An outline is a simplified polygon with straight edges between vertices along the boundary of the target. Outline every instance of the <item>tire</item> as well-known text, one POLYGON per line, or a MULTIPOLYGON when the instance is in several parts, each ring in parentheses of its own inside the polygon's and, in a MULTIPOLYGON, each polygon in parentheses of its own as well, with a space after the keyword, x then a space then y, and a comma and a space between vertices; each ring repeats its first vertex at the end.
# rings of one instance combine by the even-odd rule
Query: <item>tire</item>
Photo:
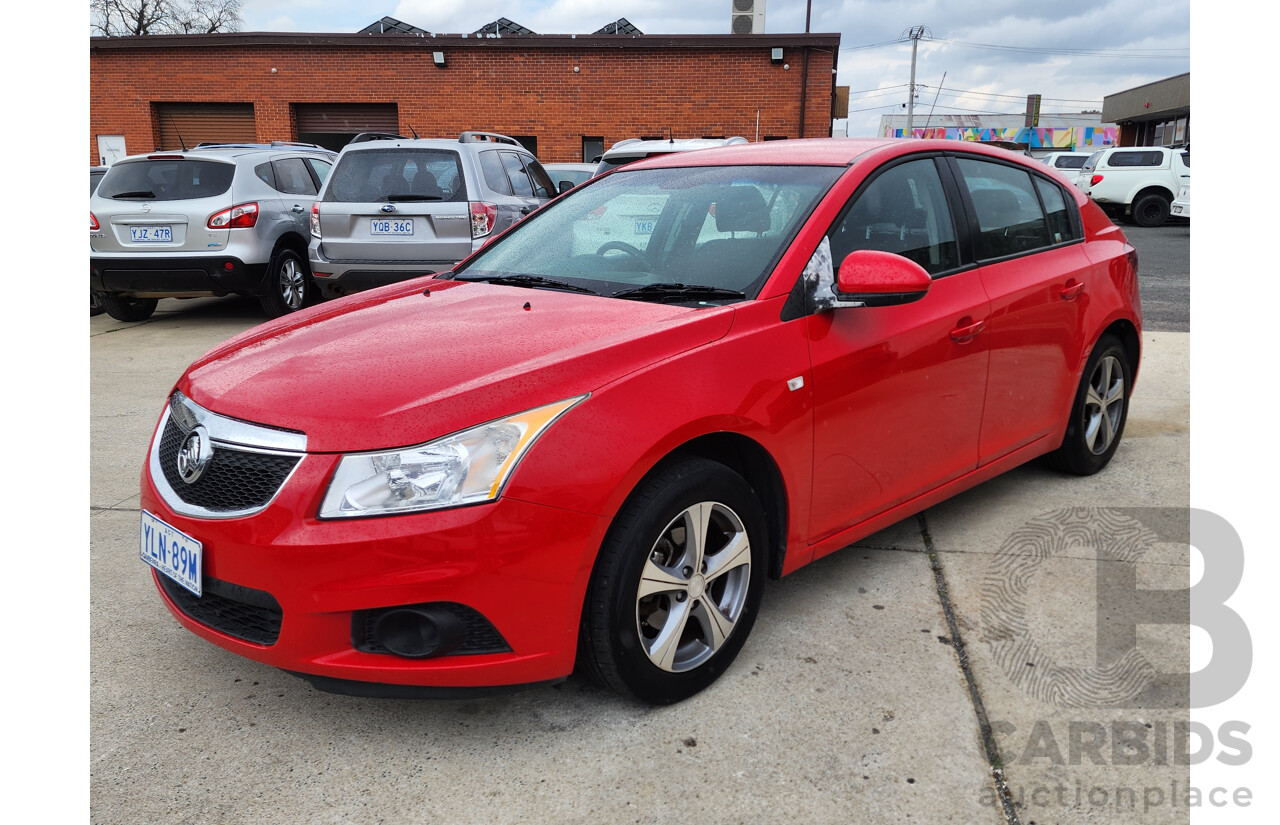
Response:
POLYGON ((102 301, 107 314, 114 319, 127 322, 134 322, 146 320, 152 315, 158 303, 157 299, 131 298, 105 292, 102 296, 102 301))
POLYGON ((1150 193, 1139 197, 1132 205, 1132 219, 1138 226, 1147 227, 1160 226, 1168 220, 1170 213, 1170 201, 1162 195, 1150 193))
POLYGON ((91 303, 90 316, 92 317, 101 314, 105 311, 102 301, 101 296, 91 290, 91 303))
POLYGON ((271 318, 279 317, 302 309, 312 297, 314 290, 310 274, 306 265, 297 253, 289 249, 281 249, 276 253, 268 267, 268 273, 264 293, 260 299, 261 308, 271 318))
POLYGON ((1064 440, 1060 448, 1050 455, 1050 462, 1060 470, 1079 475, 1091 475, 1103 469, 1112 458, 1121 440, 1127 418, 1129 396, 1132 385, 1132 368, 1128 361, 1128 355, 1117 338, 1105 334, 1098 342, 1086 365, 1073 405, 1064 440))
POLYGON ((705 689, 727 669, 744 644, 759 610, 767 567, 766 532, 759 502, 748 483, 724 465, 704 459, 691 459, 663 468, 643 481, 618 514, 601 549, 587 593, 580 652, 588 673, 601 685, 657 706, 677 702, 705 689), (691 527, 704 539, 694 547, 688 542, 691 527))

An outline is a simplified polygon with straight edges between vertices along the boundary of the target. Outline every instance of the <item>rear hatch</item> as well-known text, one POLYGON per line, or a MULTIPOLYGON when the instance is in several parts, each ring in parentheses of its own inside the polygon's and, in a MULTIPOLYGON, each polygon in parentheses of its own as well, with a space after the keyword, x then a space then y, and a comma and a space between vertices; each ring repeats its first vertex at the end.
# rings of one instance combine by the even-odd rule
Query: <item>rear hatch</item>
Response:
POLYGON ((121 160, 111 167, 91 197, 91 211, 100 228, 90 234, 92 252, 138 254, 206 253, 212 248, 225 248, 229 229, 208 227, 209 218, 234 205, 233 183, 235 163, 209 158, 193 158, 180 155, 155 155, 133 160, 121 160))
POLYGON ((330 261, 380 263, 457 262, 472 252, 471 216, 467 186, 459 153, 449 149, 399 147, 353 151, 343 155, 329 176, 319 204, 320 253, 330 261))

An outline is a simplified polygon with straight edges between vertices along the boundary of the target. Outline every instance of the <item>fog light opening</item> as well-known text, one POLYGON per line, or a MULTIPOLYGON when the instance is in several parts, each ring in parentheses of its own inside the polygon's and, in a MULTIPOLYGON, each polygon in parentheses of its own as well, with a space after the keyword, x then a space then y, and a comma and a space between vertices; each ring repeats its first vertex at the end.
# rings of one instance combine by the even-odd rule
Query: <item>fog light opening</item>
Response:
POLYGON ((378 618, 373 627, 373 633, 376 641, 392 654, 408 658, 425 658, 447 654, 461 645, 464 633, 461 623, 452 615, 444 611, 415 608, 399 608, 388 611, 378 618))

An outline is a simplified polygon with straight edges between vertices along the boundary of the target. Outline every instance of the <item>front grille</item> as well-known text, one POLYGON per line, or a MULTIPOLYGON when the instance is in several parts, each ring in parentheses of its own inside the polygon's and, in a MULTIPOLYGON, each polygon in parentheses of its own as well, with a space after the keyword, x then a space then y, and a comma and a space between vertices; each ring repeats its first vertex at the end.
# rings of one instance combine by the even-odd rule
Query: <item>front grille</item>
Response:
POLYGON ((177 456, 187 432, 179 425, 176 416, 171 415, 166 423, 159 447, 159 464, 166 480, 176 495, 185 503, 217 513, 249 510, 265 506, 277 492, 300 459, 295 455, 275 455, 238 450, 221 444, 216 447, 209 465, 194 483, 189 484, 182 479, 177 470, 177 456))
MULTIPOLYGON (((458 603, 435 602, 404 607, 434 608, 449 612, 462 623, 464 630, 463 643, 457 648, 451 651, 448 655, 473 655, 510 652, 511 648, 497 630, 481 613, 470 607, 458 603)), ((352 644, 358 651, 391 655, 389 651, 375 640, 373 629, 376 622, 384 613, 395 608, 357 611, 352 616, 352 644)))
POLYGON ((277 641, 282 621, 282 609, 274 597, 269 593, 209 578, 203 581, 203 596, 196 596, 163 574, 155 573, 156 578, 170 599, 190 618, 215 630, 242 640, 261 645, 272 645, 277 641))

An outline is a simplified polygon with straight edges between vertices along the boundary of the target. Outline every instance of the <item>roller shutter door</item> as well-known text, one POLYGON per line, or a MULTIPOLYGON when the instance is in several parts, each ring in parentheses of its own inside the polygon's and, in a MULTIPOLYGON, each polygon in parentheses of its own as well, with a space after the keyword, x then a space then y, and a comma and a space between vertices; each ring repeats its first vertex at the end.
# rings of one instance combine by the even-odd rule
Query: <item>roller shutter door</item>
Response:
POLYGON ((365 104, 356 103, 296 103, 294 109, 299 139, 304 140, 304 134, 342 134, 353 135, 363 132, 382 132, 397 133, 399 129, 397 104, 393 103, 365 104))
POLYGON ((155 107, 160 137, 160 149, 178 149, 185 145, 188 149, 200 143, 257 143, 253 104, 247 103, 155 103, 155 107))

